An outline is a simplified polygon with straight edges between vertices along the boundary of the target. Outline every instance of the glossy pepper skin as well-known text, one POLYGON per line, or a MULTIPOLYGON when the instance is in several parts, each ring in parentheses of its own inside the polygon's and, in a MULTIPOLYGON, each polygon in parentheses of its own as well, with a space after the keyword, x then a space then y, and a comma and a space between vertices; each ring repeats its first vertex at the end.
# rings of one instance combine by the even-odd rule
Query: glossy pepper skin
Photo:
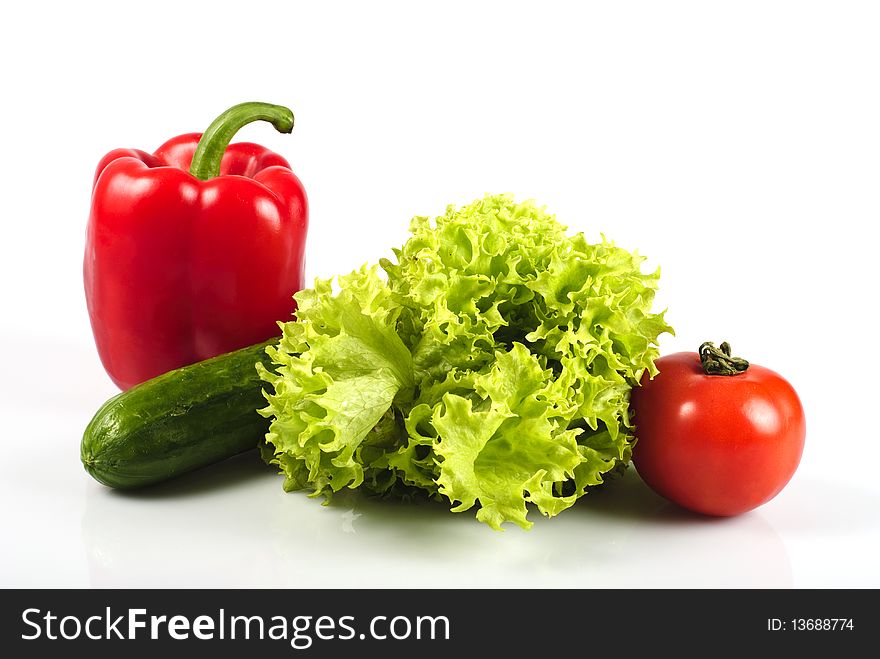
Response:
POLYGON ((287 320, 295 309, 292 295, 303 287, 308 208, 305 190, 284 158, 253 143, 228 144, 239 126, 254 120, 254 106, 284 133, 292 129, 293 117, 285 107, 242 103, 223 114, 204 134, 186 134, 169 140, 152 154, 130 149, 115 149, 100 161, 95 175, 84 259, 84 280, 87 305, 97 348, 108 375, 123 390, 170 370, 265 340, 278 333, 277 321, 287 320), (288 115, 274 116, 283 109, 288 115))

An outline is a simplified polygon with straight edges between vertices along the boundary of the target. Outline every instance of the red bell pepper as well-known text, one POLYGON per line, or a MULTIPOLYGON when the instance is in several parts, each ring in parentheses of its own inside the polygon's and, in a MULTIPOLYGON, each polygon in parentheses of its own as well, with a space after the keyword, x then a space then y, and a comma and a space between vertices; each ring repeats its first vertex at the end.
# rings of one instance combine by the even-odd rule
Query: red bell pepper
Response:
POLYGON ((303 287, 308 208, 305 190, 284 158, 253 143, 229 143, 243 125, 258 120, 270 121, 279 132, 290 133, 294 116, 288 108, 261 103, 243 103, 232 108, 216 119, 203 135, 195 133, 172 138, 152 154, 130 149, 114 149, 98 165, 94 182, 84 261, 84 276, 86 299, 98 352, 108 375, 123 390, 166 371, 271 338, 278 333, 277 321, 287 319, 296 308, 292 295, 303 287))

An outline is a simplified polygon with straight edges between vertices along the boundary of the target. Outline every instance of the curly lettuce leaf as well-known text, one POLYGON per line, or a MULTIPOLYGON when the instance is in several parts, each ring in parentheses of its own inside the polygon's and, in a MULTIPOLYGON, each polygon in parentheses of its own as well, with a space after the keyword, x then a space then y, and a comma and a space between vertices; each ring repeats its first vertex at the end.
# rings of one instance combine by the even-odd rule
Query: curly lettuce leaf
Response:
POLYGON ((360 486, 364 481, 363 447, 370 444, 370 434, 390 409, 394 400, 405 401, 412 397, 413 385, 410 353, 395 331, 396 309, 390 302, 390 291, 374 269, 365 268, 339 279, 341 293, 332 296, 332 281, 318 280, 314 289, 297 293, 298 322, 285 324, 281 345, 268 351, 277 367, 273 373, 261 368, 262 377, 275 389, 267 398, 270 407, 263 412, 274 417, 265 440, 275 447, 270 461, 280 466, 287 477, 285 489, 299 489, 308 485, 318 492, 360 486))
POLYGON ((346 487, 397 497, 419 492, 446 501, 455 513, 476 508, 478 519, 497 529, 508 521, 528 529, 529 505, 548 516, 556 515, 629 462, 633 437, 628 411, 629 393, 645 371, 653 374, 659 334, 672 331, 661 315, 650 312, 659 273, 641 273, 643 258, 605 241, 591 245, 582 234, 567 236, 563 224, 531 202, 517 203, 509 195, 495 195, 432 219, 419 216, 412 221, 410 239, 380 264, 388 279, 368 267, 339 278, 336 293, 331 281, 317 280, 315 288, 297 293, 297 320, 283 324, 283 339, 270 352, 275 368, 261 372, 273 389, 263 413, 272 418, 264 455, 286 475, 285 487, 327 495, 346 487))
POLYGON ((581 429, 567 429, 564 412, 556 404, 566 402, 547 394, 548 374, 524 345, 516 343, 509 352, 499 353, 493 366, 476 380, 475 389, 480 401, 445 393, 441 404, 434 408, 433 422, 440 438, 433 449, 440 461, 437 481, 444 496, 458 504, 452 510, 456 512, 469 509, 479 502, 478 519, 497 529, 507 520, 528 529, 526 501, 535 503, 539 511, 549 516, 556 514, 573 503, 576 497, 558 497, 553 494, 554 485, 561 485, 574 478, 574 471, 581 461, 576 438, 581 429))

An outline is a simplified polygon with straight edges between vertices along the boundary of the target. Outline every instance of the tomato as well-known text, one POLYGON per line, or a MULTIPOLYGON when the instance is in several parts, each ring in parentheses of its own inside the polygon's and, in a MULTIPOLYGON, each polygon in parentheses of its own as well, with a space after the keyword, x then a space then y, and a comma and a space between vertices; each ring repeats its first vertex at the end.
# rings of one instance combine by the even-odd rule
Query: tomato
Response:
MULTIPOLYGON (((647 377, 632 392, 631 407, 636 428, 633 462, 642 479, 657 493, 690 510, 714 516, 731 516, 754 509, 776 496, 789 481, 797 468, 803 451, 806 427, 803 407, 793 387, 775 371, 743 361, 746 370, 732 375, 708 375, 701 361, 700 353, 682 352, 660 357, 656 362, 659 372, 652 380, 647 377)), ((721 344, 729 357, 729 345, 721 344)))

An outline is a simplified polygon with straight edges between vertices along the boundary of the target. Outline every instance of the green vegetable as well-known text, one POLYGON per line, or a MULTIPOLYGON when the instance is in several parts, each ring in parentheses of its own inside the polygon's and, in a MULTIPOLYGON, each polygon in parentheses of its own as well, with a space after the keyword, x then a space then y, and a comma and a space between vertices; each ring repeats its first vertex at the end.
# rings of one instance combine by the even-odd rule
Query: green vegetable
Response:
POLYGON ((81 459, 87 471, 98 481, 115 488, 132 488, 156 483, 257 447, 268 428, 268 421, 255 411, 263 402, 261 381, 254 367, 255 362, 267 361, 266 342, 168 372, 117 395, 104 404, 86 428, 81 444, 81 459))
POLYGON ((641 274, 642 257, 608 243, 589 244, 583 235, 566 236, 564 227, 542 208, 501 195, 489 197, 434 219, 415 217, 409 241, 394 253, 397 261, 381 260, 387 282, 373 265, 339 278, 336 292, 331 280, 316 280, 315 288, 297 293, 297 320, 284 324, 281 342, 268 350, 274 366, 257 368, 273 389, 263 414, 272 419, 263 456, 285 474, 285 490, 309 489, 327 496, 344 488, 361 488, 380 495, 406 496, 419 492, 449 502, 456 513, 478 506, 476 517, 496 529, 510 521, 528 529, 527 502, 549 517, 559 513, 630 460, 633 439, 628 411, 629 392, 645 370, 653 373, 658 334, 672 331, 660 314, 649 313, 659 273, 641 274))

